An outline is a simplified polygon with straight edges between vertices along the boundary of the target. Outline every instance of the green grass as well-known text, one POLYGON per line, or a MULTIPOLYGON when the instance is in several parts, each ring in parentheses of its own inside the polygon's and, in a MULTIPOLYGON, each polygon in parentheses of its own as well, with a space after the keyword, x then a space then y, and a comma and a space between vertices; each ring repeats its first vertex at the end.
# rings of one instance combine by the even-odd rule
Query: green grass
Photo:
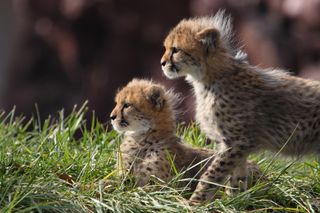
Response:
MULTIPOLYGON (((29 120, 20 116, 15 116, 14 111, 7 113, 1 113, 0 120, 0 212, 7 212, 316 212, 312 206, 319 206, 320 196, 320 164, 315 158, 309 158, 305 161, 282 160, 267 153, 253 156, 267 176, 268 180, 261 181, 255 186, 246 192, 230 197, 223 193, 222 198, 210 203, 195 207, 188 206, 184 197, 186 194, 180 189, 175 187, 175 180, 168 184, 160 184, 143 188, 137 188, 129 183, 125 183, 118 179, 114 168, 116 155, 121 139, 114 131, 107 131, 107 125, 101 124, 92 113, 92 122, 88 123, 84 118, 87 111, 85 105, 66 116, 62 110, 58 115, 58 119, 48 119, 41 121, 37 118, 29 120)), ((206 146, 206 139, 194 124, 187 127, 180 126, 177 131, 190 143, 194 146, 206 146)))

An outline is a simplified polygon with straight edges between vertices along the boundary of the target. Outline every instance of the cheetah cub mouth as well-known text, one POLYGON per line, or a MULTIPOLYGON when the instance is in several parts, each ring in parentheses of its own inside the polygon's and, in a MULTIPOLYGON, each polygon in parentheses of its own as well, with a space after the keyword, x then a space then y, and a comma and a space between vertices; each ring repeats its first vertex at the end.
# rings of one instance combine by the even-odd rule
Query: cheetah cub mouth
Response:
POLYGON ((164 73, 166 77, 171 78, 169 79, 173 79, 182 76, 179 73, 181 69, 180 68, 177 64, 172 61, 168 61, 164 60, 162 61, 161 62, 161 66, 164 73))
POLYGON ((203 70, 204 64, 196 60, 197 55, 193 53, 189 50, 185 50, 182 48, 175 47, 171 46, 171 42, 166 41, 168 42, 165 42, 165 52, 162 57, 160 62, 162 70, 165 76, 170 79, 174 79, 174 78, 191 76, 197 79, 202 79, 204 75, 203 70))
POLYGON ((139 112, 134 104, 135 103, 119 101, 121 102, 120 103, 116 103, 116 106, 110 115, 111 123, 114 129, 115 130, 119 133, 123 133, 140 134, 144 132, 147 132, 150 128, 150 123, 148 119, 143 117, 139 115, 139 112))

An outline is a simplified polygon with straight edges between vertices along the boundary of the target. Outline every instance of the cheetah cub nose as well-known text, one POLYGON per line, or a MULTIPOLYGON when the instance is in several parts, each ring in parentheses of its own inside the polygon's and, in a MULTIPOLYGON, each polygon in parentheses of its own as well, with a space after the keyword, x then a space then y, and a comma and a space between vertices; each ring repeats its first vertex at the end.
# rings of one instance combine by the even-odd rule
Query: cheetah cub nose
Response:
POLYGON ((110 115, 110 119, 112 120, 116 119, 116 115, 110 115))
POLYGON ((166 65, 166 61, 162 61, 161 64, 161 66, 165 66, 166 65))

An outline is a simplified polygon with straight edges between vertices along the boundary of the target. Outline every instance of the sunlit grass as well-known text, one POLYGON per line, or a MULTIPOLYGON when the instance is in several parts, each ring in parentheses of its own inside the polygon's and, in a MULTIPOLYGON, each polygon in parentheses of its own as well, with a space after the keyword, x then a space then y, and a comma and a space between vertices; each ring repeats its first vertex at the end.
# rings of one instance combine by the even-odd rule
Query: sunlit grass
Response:
MULTIPOLYGON (((252 188, 231 198, 222 192, 222 198, 195 208, 188 205, 185 198, 186 194, 180 188, 176 188, 176 179, 168 184, 159 182, 155 185, 139 188, 135 187, 133 183, 123 182, 117 178, 115 168, 115 159, 121 138, 113 131, 107 131, 107 126, 102 124, 92 115, 92 120, 89 124, 84 118, 86 113, 88 113, 85 105, 66 116, 62 110, 58 115, 58 119, 49 118, 43 121, 38 118, 30 119, 15 115, 14 110, 9 113, 0 113, 0 212, 7 212, 208 212, 315 212, 320 200, 320 164, 315 158, 309 158, 305 161, 296 161, 279 159, 268 153, 263 153, 252 157, 266 174, 268 180, 262 180, 252 188)), ((201 146, 212 147, 200 132, 196 125, 193 124, 187 127, 181 125, 178 129, 178 134, 195 147, 201 146)))

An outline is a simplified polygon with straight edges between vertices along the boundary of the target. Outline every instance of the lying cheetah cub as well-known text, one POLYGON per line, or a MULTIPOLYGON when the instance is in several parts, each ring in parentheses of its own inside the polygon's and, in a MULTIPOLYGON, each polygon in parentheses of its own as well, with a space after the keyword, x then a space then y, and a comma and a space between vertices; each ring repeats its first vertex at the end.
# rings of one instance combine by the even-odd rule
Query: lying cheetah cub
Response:
MULTIPOLYGON (((161 60, 162 70, 169 79, 185 76, 187 81, 193 86, 196 99, 196 119, 208 137, 220 144, 219 153, 202 176, 190 201, 197 203, 209 198, 205 192, 209 187, 209 182, 221 182, 228 174, 233 173, 233 186, 238 185, 236 177, 246 177, 246 160, 248 155, 259 150, 271 150, 293 156, 300 156, 311 153, 320 153, 320 82, 292 76, 284 71, 275 69, 262 69, 240 61, 236 59, 237 48, 232 43, 231 20, 220 11, 214 17, 202 17, 183 20, 169 33, 164 42, 165 52, 161 60)), ((240 184, 241 191, 246 189, 246 181, 240 184)))
MULTIPOLYGON (((180 98, 170 90, 166 90, 163 86, 156 84, 151 81, 134 79, 118 92, 115 99, 116 105, 110 116, 115 130, 124 134, 124 139, 120 147, 121 156, 117 163, 123 173, 130 171, 135 178, 138 186, 144 186, 150 181, 151 175, 168 182, 174 175, 170 162, 173 160, 176 169, 180 172, 185 171, 183 178, 199 178, 202 170, 205 170, 207 163, 213 159, 215 154, 212 150, 193 148, 182 142, 175 134, 175 104, 180 98)), ((250 176, 254 180, 262 175, 256 164, 252 162, 248 162, 249 166, 250 176)), ((191 188, 194 187, 197 185, 191 184, 191 188)))

